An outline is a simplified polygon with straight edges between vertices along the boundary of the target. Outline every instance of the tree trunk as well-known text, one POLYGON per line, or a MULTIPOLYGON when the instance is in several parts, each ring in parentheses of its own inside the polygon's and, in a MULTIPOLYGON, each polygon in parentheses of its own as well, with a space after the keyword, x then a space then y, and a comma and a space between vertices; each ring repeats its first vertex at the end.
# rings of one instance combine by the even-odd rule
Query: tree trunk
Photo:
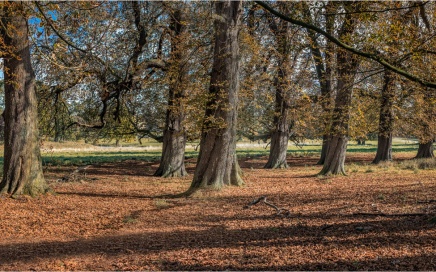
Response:
POLYGON ((54 112, 54 131, 55 133, 54 138, 54 142, 60 142, 64 140, 63 138, 64 134, 63 126, 61 124, 61 117, 62 113, 60 111, 60 105, 59 99, 61 94, 59 93, 61 92, 56 92, 55 97, 55 99, 53 105, 55 111, 54 112))
POLYGON ((419 143, 419 146, 417 154, 415 158, 434 158, 433 146, 434 140, 432 140, 426 143, 419 143))
POLYGON ((320 175, 330 175, 345 174, 344 162, 345 162, 346 149, 348 141, 348 136, 349 108, 351 103, 352 89, 352 85, 354 80, 354 76, 358 63, 354 56, 347 52, 342 52, 343 57, 338 58, 338 62, 342 63, 343 68, 338 70, 338 88, 333 115, 333 120, 332 124, 331 135, 328 141, 329 144, 326 151, 326 155, 322 170, 321 170, 320 175), (350 69, 344 69, 346 65, 350 69), (344 61, 348 59, 348 63, 344 61))
POLYGON ((164 133, 162 158, 159 167, 154 175, 164 177, 181 177, 187 175, 184 162, 185 156, 185 135, 179 131, 175 130, 166 129, 164 133))
POLYGON ((329 145, 327 149, 325 161, 323 168, 320 173, 322 175, 340 175, 338 174, 346 175, 344 164, 345 162, 345 156, 348 140, 348 138, 344 135, 338 135, 330 137, 329 141, 329 145))
POLYGON ((5 109, 4 113, 5 125, 4 167, 3 174, 3 178, 0 184, 0 192, 10 194, 14 196, 25 194, 33 196, 46 192, 48 187, 43 176, 39 142, 39 136, 37 124, 37 103, 35 89, 35 76, 31 64, 30 51, 29 47, 27 21, 24 15, 23 4, 19 2, 9 2, 3 4, 4 8, 4 16, 2 19, 2 26, 8 28, 3 30, 3 40, 7 51, 4 60, 5 102, 5 109))
POLYGON ((239 83, 239 51, 238 38, 241 16, 242 1, 220 1, 215 3, 216 12, 215 27, 215 36, 214 59, 212 67, 210 87, 209 88, 209 94, 211 98, 207 103, 200 144, 200 151, 194 176, 190 189, 185 194, 190 194, 201 188, 214 188, 218 189, 226 185, 241 185, 243 182, 240 176, 241 171, 237 161, 236 152, 236 132, 237 110, 239 83))
POLYGON ((168 106, 166 114, 166 121, 163 138, 163 150, 160 165, 154 175, 165 177, 181 177, 187 175, 184 162, 185 156, 186 135, 183 125, 185 115, 184 113, 183 100, 185 96, 185 86, 186 64, 183 60, 183 54, 182 37, 184 28, 182 20, 182 11, 176 10, 172 15, 171 27, 172 33, 171 58, 169 71, 170 77, 170 86, 169 91, 168 106))
MULTIPOLYGON (((277 79, 276 77, 276 92, 275 107, 274 126, 274 130, 272 134, 271 139, 269 158, 264 168, 274 169, 279 168, 286 168, 288 167, 286 159, 288 144, 290 129, 288 117, 288 110, 289 108, 288 103, 285 98, 286 87, 287 83, 286 78, 286 73, 283 67, 279 67, 279 74, 277 79)), ((283 62, 280 66, 286 65, 283 62)))
MULTIPOLYGON (((337 53, 337 93, 335 101, 335 106, 332 115, 332 124, 330 130, 329 144, 327 148, 325 160, 320 175, 330 175, 345 174, 345 169, 344 165, 347 145, 348 141, 349 113, 351 102, 354 79, 357 69, 359 63, 358 58, 351 53, 342 49, 338 48, 337 53)), ((345 16, 344 22, 339 32, 340 39, 342 40, 351 35, 354 30, 356 23, 356 19, 354 21, 351 13, 347 13, 345 16)), ((355 3, 344 2, 344 7, 347 12, 355 3)))
POLYGON ((384 85, 382 91, 381 104, 379 122, 378 143, 377 152, 373 163, 377 164, 382 161, 392 161, 392 138, 394 118, 393 105, 395 96, 393 75, 392 72, 385 70, 384 79, 384 85))
MULTIPOLYGON (((287 77, 289 49, 288 42, 288 22, 281 20, 277 25, 273 18, 270 18, 269 24, 271 29, 275 36, 279 60, 277 64, 278 70, 274 83, 276 91, 275 100, 275 108, 273 124, 274 124, 274 129, 271 136, 269 159, 264 168, 274 169, 277 168, 288 168, 286 158, 290 131, 288 111, 289 111, 289 103, 286 97, 289 90, 289 85, 287 77)), ((280 8, 282 12, 286 11, 286 2, 279 2, 280 8)))
POLYGON ((388 133, 390 134, 379 135, 378 138, 378 143, 376 156, 374 160, 373 161, 374 164, 378 164, 382 161, 391 161, 392 159, 392 133, 388 133))
POLYGON ((284 168, 288 168, 286 159, 288 143, 289 135, 289 131, 282 131, 276 130, 272 135, 271 140, 269 157, 268 161, 264 167, 265 168, 269 169, 284 168))
POLYGON ((325 161, 326 158, 329 145, 330 136, 328 134, 324 134, 323 137, 323 139, 321 153, 319 161, 318 160, 317 165, 323 165, 325 161))

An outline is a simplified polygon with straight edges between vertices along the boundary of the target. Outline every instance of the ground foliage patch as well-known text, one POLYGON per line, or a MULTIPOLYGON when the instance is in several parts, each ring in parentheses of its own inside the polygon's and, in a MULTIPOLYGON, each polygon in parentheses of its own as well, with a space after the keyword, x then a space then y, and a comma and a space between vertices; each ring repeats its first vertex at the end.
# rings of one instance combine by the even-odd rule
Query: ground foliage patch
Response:
POLYGON ((0 241, 0 270, 433 270, 436 266, 436 226, 434 220, 436 209, 436 170, 413 170, 387 163, 379 166, 370 165, 371 155, 356 153, 347 158, 348 176, 338 177, 316 176, 322 167, 315 165, 317 157, 288 157, 289 168, 281 170, 262 170, 266 157, 246 158, 241 160, 246 185, 242 187, 230 187, 220 191, 200 191, 190 198, 170 199, 152 198, 161 194, 182 192, 189 187, 196 159, 187 159, 189 177, 166 179, 152 176, 159 163, 136 160, 91 165, 68 181, 61 179, 78 169, 74 166, 47 166, 45 171, 54 193, 34 198, 11 199, 4 196, 0 197, 0 230, 2 234, 0 241), (260 201, 255 205, 246 206, 264 195, 270 204, 289 212, 282 213, 260 201))

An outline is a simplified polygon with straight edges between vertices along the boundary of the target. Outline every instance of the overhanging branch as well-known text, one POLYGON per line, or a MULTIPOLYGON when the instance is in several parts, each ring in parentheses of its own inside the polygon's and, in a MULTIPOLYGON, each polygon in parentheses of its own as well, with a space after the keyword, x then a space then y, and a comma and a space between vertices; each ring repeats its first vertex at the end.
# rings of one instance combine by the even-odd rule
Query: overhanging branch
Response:
POLYGON ((254 1, 259 5, 269 12, 278 17, 293 24, 312 30, 322 35, 332 42, 338 46, 359 56, 373 60, 380 64, 387 69, 393 71, 393 72, 403 76, 411 81, 416 82, 426 87, 436 88, 436 83, 427 81, 414 75, 407 72, 395 66, 377 54, 361 51, 355 48, 344 43, 330 34, 320 28, 308 23, 292 18, 281 13, 277 11, 263 1, 254 1))

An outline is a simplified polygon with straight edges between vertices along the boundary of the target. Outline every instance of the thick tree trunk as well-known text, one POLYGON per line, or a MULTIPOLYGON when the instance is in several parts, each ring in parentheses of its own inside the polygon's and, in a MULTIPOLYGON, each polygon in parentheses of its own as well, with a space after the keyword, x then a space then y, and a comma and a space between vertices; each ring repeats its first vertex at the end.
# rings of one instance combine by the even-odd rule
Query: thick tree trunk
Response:
POLYGON ((325 161, 327 155, 327 151, 328 151, 330 136, 329 138, 328 134, 324 134, 323 137, 323 139, 321 153, 319 161, 318 160, 317 165, 323 165, 325 161))
POLYGON ((3 174, 3 178, 0 184, 0 192, 10 194, 14 196, 24 194, 34 196, 46 192, 47 185, 43 176, 39 143, 37 111, 37 103, 35 89, 35 76, 31 64, 27 23, 24 13, 22 3, 18 2, 3 3, 4 7, 3 27, 8 26, 4 31, 4 41, 5 45, 8 50, 4 59, 5 103, 5 109, 4 113, 5 125, 4 167, 3 174))
POLYGON ((434 140, 432 140, 426 143, 419 143, 418 151, 416 157, 414 158, 434 158, 434 151, 433 146, 434 140))
POLYGON ((288 167, 286 159, 290 129, 289 122, 288 111, 289 107, 287 102, 284 97, 285 93, 286 75, 282 68, 279 68, 279 77, 276 81, 276 92, 275 109, 274 124, 275 128, 272 134, 271 138, 269 158, 264 168, 274 169, 279 168, 286 168, 288 167))
POLYGON ((377 152, 373 163, 377 164, 382 161, 392 161, 392 138, 394 118, 393 106, 395 94, 394 88, 394 82, 392 72, 386 70, 384 76, 384 85, 382 91, 381 100, 381 104, 379 122, 378 143, 377 152))
MULTIPOLYGON (((320 175, 330 175, 345 174, 345 169, 344 165, 347 145, 348 141, 349 115, 354 79, 357 69, 359 63, 358 58, 351 53, 338 48, 337 55, 337 73, 338 77, 337 84, 337 93, 335 101, 335 106, 332 115, 332 124, 330 130, 329 144, 327 148, 325 160, 320 175)), ((356 22, 353 18, 351 13, 345 14, 345 19, 340 31, 339 35, 341 39, 344 39, 350 35, 354 30, 356 22)), ((347 12, 354 4, 354 3, 345 2, 344 7, 347 12)))
POLYGON ((344 165, 345 161, 345 157, 348 140, 347 136, 343 135, 332 136, 329 140, 329 145, 327 149, 327 153, 323 167, 320 173, 322 175, 337 175, 341 174, 344 175, 346 174, 344 165))
MULTIPOLYGON (((288 168, 286 158, 290 131, 288 111, 289 111, 289 103, 287 100, 289 90, 288 75, 287 71, 288 67, 289 46, 288 45, 288 22, 282 20, 277 25, 274 19, 270 18, 270 27, 275 36, 279 60, 277 64, 278 68, 278 72, 276 76, 274 85, 276 90, 275 101, 275 110, 273 123, 274 125, 274 130, 272 131, 269 158, 264 168, 274 169, 277 168, 288 168)), ((287 10, 287 2, 280 2, 279 7, 283 13, 287 10)))
POLYGON ((392 133, 388 133, 390 134, 379 135, 378 137, 378 141, 377 152, 374 160, 373 161, 374 164, 377 164, 383 161, 391 161, 392 159, 392 133))
POLYGON ((275 131, 272 135, 271 140, 269 157, 268 161, 264 167, 265 168, 269 169, 284 168, 288 167, 286 159, 288 143, 289 135, 289 131, 275 131))
POLYGON ((166 116, 166 121, 163 138, 163 150, 160 165, 154 175, 165 177, 181 177, 187 175, 184 162, 185 156, 186 137, 183 125, 185 116, 184 112, 183 101, 182 101, 185 96, 184 84, 187 64, 183 62, 183 57, 182 36, 184 28, 182 20, 182 11, 176 10, 172 15, 171 29, 172 31, 172 58, 170 62, 170 67, 169 71, 170 77, 170 85, 167 111, 166 116))
MULTIPOLYGON (((328 140, 328 145, 326 149, 326 155, 322 170, 321 170, 320 175, 329 175, 346 174, 344 166, 346 151, 348 140, 347 134, 348 130, 349 112, 349 108, 351 101, 352 89, 352 85, 354 78, 353 70, 340 69, 338 79, 338 91, 335 103, 335 108, 333 114, 333 119, 331 135, 328 140)), ((355 67, 348 67, 356 69, 357 64, 354 64, 355 67)), ((357 62, 350 59, 350 63, 357 62)), ((342 54, 347 54, 346 52, 342 52, 342 54)))
POLYGON ((238 36, 240 24, 242 3, 241 1, 220 1, 215 3, 216 10, 215 29, 215 40, 214 55, 209 92, 211 100, 207 103, 205 117, 203 125, 200 146, 200 151, 194 176, 190 189, 185 194, 190 194, 200 188, 214 188, 218 189, 226 185, 241 185, 243 182, 240 175, 241 171, 238 164, 236 154, 236 132, 237 108, 239 85, 239 53, 238 36))
POLYGON ((171 177, 181 177, 187 175, 184 162, 185 156, 185 150, 186 138, 184 132, 180 128, 180 118, 171 118, 167 117, 167 121, 168 123, 165 129, 163 139, 163 149, 161 161, 159 167, 155 173, 154 176, 171 177))

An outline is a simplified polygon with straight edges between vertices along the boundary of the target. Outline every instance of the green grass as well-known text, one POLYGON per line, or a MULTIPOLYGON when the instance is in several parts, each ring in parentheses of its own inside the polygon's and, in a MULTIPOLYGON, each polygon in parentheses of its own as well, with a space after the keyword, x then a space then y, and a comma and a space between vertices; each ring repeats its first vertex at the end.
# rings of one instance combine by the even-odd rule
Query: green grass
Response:
MULTIPOLYGON (((154 151, 111 151, 65 152, 53 152, 43 153, 43 165, 79 165, 105 163, 118 162, 129 160, 137 160, 153 162, 159 160, 162 152, 153 150, 154 151)), ((314 144, 300 147, 290 144, 288 150, 288 155, 292 157, 319 156, 321 149, 321 145, 314 144)), ((253 148, 237 148, 237 155, 241 158, 256 158, 269 155, 269 148, 255 147, 253 148)), ((376 145, 371 145, 361 146, 353 144, 349 144, 347 149, 347 153, 376 153, 376 145)), ((413 144, 395 144, 393 147, 393 152, 413 152, 417 150, 417 145, 413 144)), ((198 151, 193 150, 193 148, 188 145, 185 155, 188 158, 196 158, 198 155, 198 151)))
MULTIPOLYGON (((104 150, 73 151, 63 151, 55 150, 58 148, 76 148, 80 150, 80 147, 92 148, 92 145, 81 143, 75 143, 71 142, 65 143, 53 143, 55 149, 48 148, 53 144, 47 141, 42 149, 42 153, 43 165, 81 165, 119 162, 129 160, 138 160, 152 162, 159 161, 161 156, 160 143, 152 142, 144 142, 142 150, 125 151, 121 150, 104 150), (146 148, 150 146, 154 146, 150 151, 146 148)), ((291 142, 288 147, 288 156, 295 157, 320 156, 321 146, 320 141, 308 141, 307 144, 297 146, 291 142)), ((241 158, 255 158, 269 155, 269 147, 264 144, 260 145, 245 147, 247 146, 237 148, 237 155, 241 158)), ((377 148, 377 141, 367 141, 365 145, 357 145, 354 141, 350 141, 347 149, 347 153, 375 153, 377 148)), ((418 145, 410 141, 399 139, 394 139, 393 146, 393 152, 417 152, 418 145)), ((198 143, 188 143, 185 156, 188 158, 196 158, 199 152, 193 149, 198 143)), ((138 144, 124 144, 121 146, 128 147, 139 147, 138 144)), ((115 147, 113 143, 101 143, 101 146, 108 146, 115 147)), ((415 168, 425 168, 412 165, 404 167, 415 168)), ((3 164, 3 158, 0 152, 0 164, 3 164)))
MULTIPOLYGON (((151 151, 130 151, 126 152, 122 151, 100 152, 95 151, 91 152, 55 152, 47 154, 43 154, 42 157, 43 165, 81 165, 94 164, 107 163, 120 162, 128 160, 136 160, 152 162, 160 160, 161 152, 151 151)), ((184 155, 188 158, 197 157, 199 152, 192 151, 187 151, 184 155)), ((1 158, 1 162, 4 160, 1 158)))

